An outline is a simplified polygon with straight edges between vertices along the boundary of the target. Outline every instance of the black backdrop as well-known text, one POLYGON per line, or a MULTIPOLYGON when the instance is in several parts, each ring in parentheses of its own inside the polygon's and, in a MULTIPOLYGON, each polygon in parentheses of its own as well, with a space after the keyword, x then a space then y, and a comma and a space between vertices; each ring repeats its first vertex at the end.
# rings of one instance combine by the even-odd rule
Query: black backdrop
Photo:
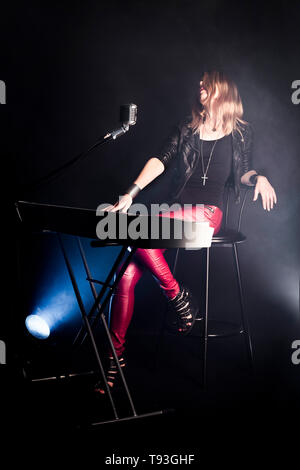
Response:
MULTIPOLYGON (((1 144, 3 201, 7 201, 3 227, 4 239, 3 250, 9 257, 6 272, 13 281, 15 253, 14 248, 12 202, 18 198, 85 207, 94 207, 103 202, 113 202, 133 180, 145 162, 155 151, 167 134, 171 126, 189 112, 193 91, 202 71, 208 68, 222 69, 229 73, 238 85, 244 106, 246 120, 251 122, 255 131, 254 167, 267 175, 277 192, 278 204, 270 213, 264 212, 260 202, 249 203, 243 229, 248 234, 248 242, 241 250, 241 260, 251 325, 262 370, 283 376, 291 374, 296 383, 296 368, 291 366, 291 342, 299 337, 298 271, 299 155, 299 120, 300 106, 292 102, 292 82, 300 78, 298 43, 299 4, 295 2, 238 2, 212 1, 203 3, 194 0, 153 2, 112 0, 108 3, 88 0, 84 2, 13 2, 5 6, 1 20, 1 79, 6 82, 7 104, 1 107, 1 144), (41 177, 87 148, 100 136, 118 125, 119 105, 129 101, 138 105, 138 123, 123 137, 92 154, 85 160, 42 188, 28 193, 22 187, 41 177)), ((138 197, 141 202, 163 201, 169 182, 169 174, 164 174, 138 197)), ((137 310, 146 297, 150 302, 149 310, 153 309, 152 296, 159 302, 159 295, 149 278, 137 293, 137 310)), ((150 315, 139 315, 133 322, 137 329, 151 329, 150 315)), ((14 311, 14 302, 9 302, 7 311, 13 319, 13 327, 23 320, 23 313, 14 311)), ((224 260, 215 260, 216 270, 220 272, 224 260)), ((10 286, 14 297, 17 287, 13 282, 10 286)), ((187 254, 186 261, 190 267, 191 257, 187 254)), ((185 272, 183 259, 181 276, 185 272)))

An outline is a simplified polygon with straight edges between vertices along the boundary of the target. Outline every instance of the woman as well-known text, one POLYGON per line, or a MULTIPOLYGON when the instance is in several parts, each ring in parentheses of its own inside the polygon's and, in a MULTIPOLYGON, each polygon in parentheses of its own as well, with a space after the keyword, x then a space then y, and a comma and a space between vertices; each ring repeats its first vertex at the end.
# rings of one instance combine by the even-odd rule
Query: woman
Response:
MULTIPOLYGON (((171 162, 175 162, 175 174, 173 182, 172 201, 181 203, 181 209, 175 212, 162 214, 166 216, 195 221, 204 218, 214 230, 214 236, 219 231, 222 219, 222 202, 225 183, 231 176, 234 187, 236 199, 239 200, 240 184, 255 186, 254 201, 261 195, 263 209, 270 211, 276 202, 276 194, 268 179, 255 171, 252 166, 252 147, 253 139, 251 126, 242 119, 243 107, 236 85, 221 72, 214 71, 204 73, 192 111, 192 116, 179 124, 167 140, 159 154, 149 159, 132 185, 114 206, 109 206, 106 210, 127 212, 136 194, 164 172, 171 162), (203 204, 201 212, 196 211, 196 204, 203 204), (183 204, 190 204, 189 209, 184 208, 183 204)), ((123 355, 126 332, 132 317, 134 302, 134 289, 145 269, 149 269, 163 290, 177 318, 177 330, 179 334, 188 334, 194 324, 197 308, 188 289, 178 283, 172 274, 164 257, 162 249, 138 249, 123 276, 114 294, 111 308, 110 331, 121 367, 126 366, 123 355)), ((107 376, 109 385, 113 386, 117 377, 117 367, 111 356, 107 376)))

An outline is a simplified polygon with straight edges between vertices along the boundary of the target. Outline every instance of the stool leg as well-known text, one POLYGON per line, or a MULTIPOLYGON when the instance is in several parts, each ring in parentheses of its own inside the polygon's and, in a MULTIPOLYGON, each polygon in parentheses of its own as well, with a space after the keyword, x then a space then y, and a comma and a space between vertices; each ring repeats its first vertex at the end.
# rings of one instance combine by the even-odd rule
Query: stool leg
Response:
POLYGON ((209 260, 210 252, 210 248, 206 248, 206 282, 205 303, 205 316, 204 337, 204 348, 203 369, 203 388, 207 387, 206 386, 207 380, 207 358, 208 336, 208 312, 209 290, 209 266, 210 258, 209 260))
POLYGON ((245 312, 242 286, 238 255, 237 246, 234 242, 233 245, 233 254, 235 267, 237 278, 239 294, 240 308, 241 312, 241 316, 243 331, 245 339, 246 348, 251 369, 253 372, 254 365, 253 354, 253 350, 252 343, 249 331, 249 326, 247 317, 245 312))

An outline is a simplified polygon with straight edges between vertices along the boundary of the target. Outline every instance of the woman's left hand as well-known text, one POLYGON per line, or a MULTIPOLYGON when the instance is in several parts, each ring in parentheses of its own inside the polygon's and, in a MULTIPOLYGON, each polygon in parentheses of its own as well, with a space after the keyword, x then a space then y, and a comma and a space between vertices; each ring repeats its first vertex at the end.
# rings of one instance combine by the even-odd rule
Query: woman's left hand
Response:
POLYGON ((267 178, 261 175, 258 175, 256 184, 255 188, 253 201, 257 200, 259 194, 261 195, 263 208, 266 210, 270 211, 275 206, 273 205, 277 203, 277 199, 275 191, 271 184, 269 182, 267 178))

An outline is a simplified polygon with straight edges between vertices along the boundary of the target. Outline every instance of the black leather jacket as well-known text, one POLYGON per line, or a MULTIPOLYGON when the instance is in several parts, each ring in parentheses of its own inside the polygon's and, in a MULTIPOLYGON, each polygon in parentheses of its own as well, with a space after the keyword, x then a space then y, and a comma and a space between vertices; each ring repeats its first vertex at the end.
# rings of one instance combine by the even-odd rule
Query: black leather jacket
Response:
MULTIPOLYGON (((165 142, 160 152, 154 156, 161 160, 165 167, 168 167, 171 163, 175 163, 173 170, 174 173, 170 200, 174 200, 178 198, 188 180, 192 174, 198 160, 199 154, 195 141, 195 136, 188 124, 191 118, 187 118, 174 127, 173 131, 165 142)), ((234 188, 235 196, 237 203, 240 199, 240 192, 241 176, 252 169, 252 157, 253 133, 251 124, 239 124, 240 133, 237 129, 232 132, 232 168, 231 181, 234 188)))

